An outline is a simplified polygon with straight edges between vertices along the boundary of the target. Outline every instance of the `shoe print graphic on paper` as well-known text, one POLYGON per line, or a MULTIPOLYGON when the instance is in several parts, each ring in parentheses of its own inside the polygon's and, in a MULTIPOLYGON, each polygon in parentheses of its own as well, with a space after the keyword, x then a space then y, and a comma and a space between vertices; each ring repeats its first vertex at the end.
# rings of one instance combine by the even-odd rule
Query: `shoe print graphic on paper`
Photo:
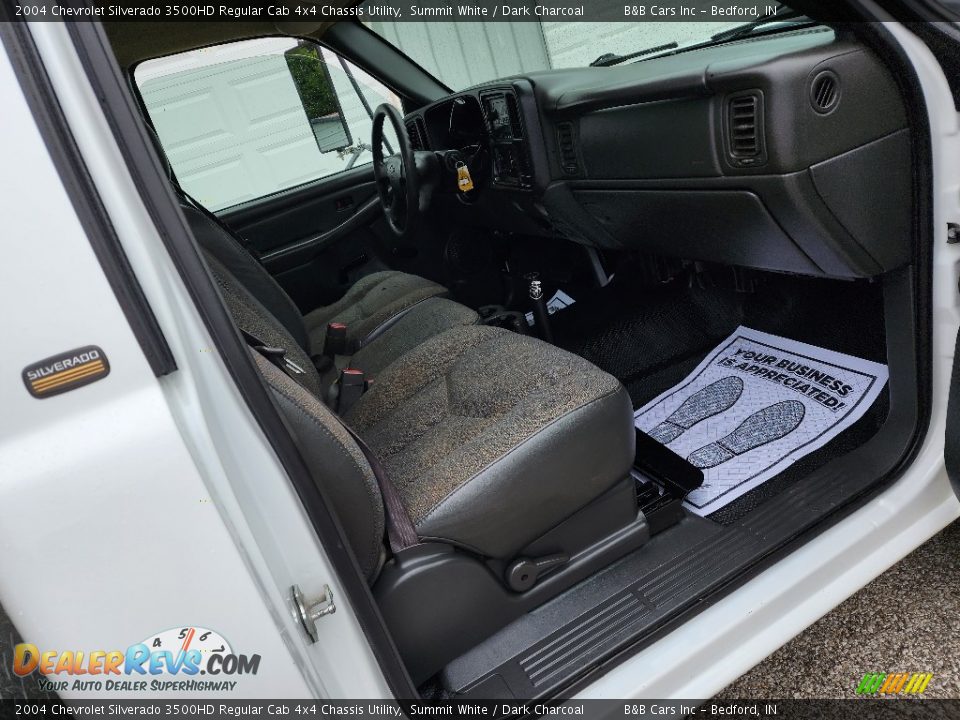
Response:
POLYGON ((712 468, 737 456, 768 443, 781 439, 799 427, 805 415, 804 404, 796 400, 786 400, 766 407, 749 416, 734 430, 722 439, 700 448, 689 455, 687 459, 693 465, 701 469, 712 468))
POLYGON ((696 392, 685 401, 665 420, 649 431, 650 437, 665 445, 675 440, 692 427, 706 419, 713 417, 731 408, 740 398, 743 392, 744 385, 742 380, 735 376, 728 376, 720 379, 696 392))

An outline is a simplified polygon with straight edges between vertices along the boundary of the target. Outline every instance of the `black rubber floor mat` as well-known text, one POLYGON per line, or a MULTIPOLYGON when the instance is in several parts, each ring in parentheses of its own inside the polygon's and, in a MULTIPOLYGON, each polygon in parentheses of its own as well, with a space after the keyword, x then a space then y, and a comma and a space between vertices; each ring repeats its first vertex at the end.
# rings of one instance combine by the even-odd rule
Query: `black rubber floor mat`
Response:
POLYGON ((627 388, 636 407, 681 378, 691 369, 723 338, 743 322, 743 297, 733 292, 685 286, 680 280, 658 289, 631 293, 611 286, 555 315, 555 327, 558 343, 618 378, 627 388))

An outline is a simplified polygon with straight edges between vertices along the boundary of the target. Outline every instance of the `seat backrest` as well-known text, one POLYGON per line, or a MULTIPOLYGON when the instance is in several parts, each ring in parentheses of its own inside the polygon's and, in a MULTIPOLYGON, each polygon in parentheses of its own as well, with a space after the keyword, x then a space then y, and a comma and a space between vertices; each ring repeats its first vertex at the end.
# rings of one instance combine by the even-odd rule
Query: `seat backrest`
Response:
POLYGON ((251 350, 256 363, 315 481, 330 501, 362 570, 371 581, 376 577, 385 556, 384 539, 385 520, 383 502, 375 476, 362 451, 339 420, 320 399, 322 384, 314 364, 280 321, 234 277, 218 258, 205 251, 205 256, 228 309, 240 329, 269 346, 282 348, 303 373, 289 375, 255 351, 251 350))
POLYGON ((329 500, 362 570, 370 582, 376 577, 385 557, 384 537, 385 519, 382 497, 374 474, 361 450, 340 421, 322 402, 323 383, 309 355, 309 341, 302 315, 287 294, 229 230, 185 194, 179 186, 158 138, 148 126, 172 186, 181 200, 181 208, 201 248, 227 307, 240 329, 267 345, 284 349, 287 357, 303 370, 294 379, 255 351, 251 350, 255 362, 315 481, 329 500))
POLYGON ((309 338, 302 314, 292 300, 265 268, 244 248, 234 234, 217 220, 209 216, 208 211, 186 201, 181 203, 181 208, 197 240, 206 252, 217 259, 263 306, 278 321, 282 324, 301 348, 309 352, 309 338))
POLYGON ((149 124, 145 124, 167 177, 180 201, 180 205, 195 237, 207 254, 217 259, 222 266, 253 295, 268 312, 283 325, 299 346, 309 353, 310 349, 309 338, 302 314, 289 296, 270 274, 242 244, 233 231, 186 193, 179 184, 172 167, 157 134, 149 124))

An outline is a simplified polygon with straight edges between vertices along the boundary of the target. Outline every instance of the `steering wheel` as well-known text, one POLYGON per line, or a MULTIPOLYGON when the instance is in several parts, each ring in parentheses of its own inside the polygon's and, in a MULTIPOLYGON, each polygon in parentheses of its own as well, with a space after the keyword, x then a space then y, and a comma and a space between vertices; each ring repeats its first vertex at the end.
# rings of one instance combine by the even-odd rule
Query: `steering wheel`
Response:
POLYGON ((373 167, 377 188, 389 228, 400 239, 408 239, 413 235, 420 218, 420 194, 419 179, 414 151, 399 111, 392 105, 385 103, 377 107, 373 117, 372 136, 373 167), (399 143, 398 152, 384 158, 384 119, 390 120, 399 143))

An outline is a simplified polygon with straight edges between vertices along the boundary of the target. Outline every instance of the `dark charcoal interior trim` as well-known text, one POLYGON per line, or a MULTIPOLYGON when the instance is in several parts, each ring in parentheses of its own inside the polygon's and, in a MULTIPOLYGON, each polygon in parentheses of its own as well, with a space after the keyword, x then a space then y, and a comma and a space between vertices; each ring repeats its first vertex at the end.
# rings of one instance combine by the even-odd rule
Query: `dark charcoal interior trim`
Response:
MULTIPOLYGON (((901 201, 909 183, 910 135, 896 80, 883 63, 849 32, 818 25, 680 52, 611 68, 571 68, 537 72, 472 87, 453 96, 481 110, 456 116, 464 134, 486 143, 495 191, 481 194, 469 208, 455 207, 462 220, 508 233, 570 240, 595 247, 657 253, 666 257, 833 278, 875 278, 908 264, 911 256, 897 234, 909 231, 911 208, 901 201), (829 108, 818 107, 815 89, 824 76, 833 82, 829 108), (735 139, 731 117, 737 102, 748 100, 749 121, 741 114, 735 139), (490 98, 506 91, 514 107, 488 107, 490 98), (865 179, 852 185, 844 181, 850 174, 865 179), (846 211, 849 205, 864 209, 860 214, 846 211)), ((423 124, 429 148, 444 149, 457 141, 446 129, 453 98, 447 97, 407 116, 408 122, 423 124)), ((434 206, 456 202, 438 193, 434 206)))
POLYGON ((884 304, 888 327, 891 411, 879 432, 861 447, 835 459, 733 524, 724 526, 690 515, 679 525, 653 538, 643 548, 512 624, 449 665, 442 675, 446 690, 480 698, 499 691, 498 697, 545 698, 568 693, 570 683, 592 672, 617 647, 632 643, 631 652, 652 642, 655 633, 677 616, 687 618, 704 607, 705 598, 729 591, 757 573, 761 563, 800 538, 807 541, 842 517, 841 510, 854 508, 878 489, 877 478, 889 478, 916 445, 913 429, 919 426, 916 355, 913 351, 916 325, 909 309, 915 288, 906 269, 885 278, 884 304), (490 657, 508 659, 490 668, 490 657))
POLYGON ((96 256, 127 320, 154 374, 159 377, 177 370, 176 362, 115 233, 113 226, 94 187, 29 33, 24 23, 0 23, 0 35, 43 139, 96 256))
POLYGON ((323 493, 313 480, 296 445, 276 409, 242 339, 224 305, 177 203, 132 95, 117 65, 102 26, 93 22, 69 24, 68 30, 89 78, 95 89, 142 198, 156 225, 233 379, 289 476, 334 567, 393 694, 401 698, 415 698, 417 694, 388 633, 364 578, 323 493))
MULTIPOLYGON (((823 466, 805 481, 774 498, 736 524, 721 527, 692 516, 673 529, 651 540, 636 557, 629 557, 510 626, 449 665, 442 675, 446 689, 476 696, 523 697, 569 696, 666 634, 845 517, 885 489, 910 466, 928 430, 931 398, 931 284, 933 231, 932 198, 932 157, 926 104, 918 77, 902 49, 880 23, 861 23, 852 29, 891 69, 907 102, 913 172, 912 265, 884 276, 884 298, 890 378, 891 411, 882 429, 862 447, 823 466), (610 594, 601 578, 621 581, 620 590, 610 594), (507 658, 493 668, 484 658, 507 658), (593 609, 584 614, 591 592, 595 594, 593 609), (717 549, 722 549, 727 562, 718 562, 717 549), (686 554, 676 551, 681 544, 688 547, 686 554)), ((860 15, 869 20, 872 11, 859 7, 860 15)))
POLYGON ((261 260, 272 272, 279 272, 299 266, 356 230, 367 225, 381 214, 382 208, 379 196, 374 196, 359 206, 352 215, 339 224, 316 235, 303 239, 291 244, 281 246, 262 255, 261 260))

